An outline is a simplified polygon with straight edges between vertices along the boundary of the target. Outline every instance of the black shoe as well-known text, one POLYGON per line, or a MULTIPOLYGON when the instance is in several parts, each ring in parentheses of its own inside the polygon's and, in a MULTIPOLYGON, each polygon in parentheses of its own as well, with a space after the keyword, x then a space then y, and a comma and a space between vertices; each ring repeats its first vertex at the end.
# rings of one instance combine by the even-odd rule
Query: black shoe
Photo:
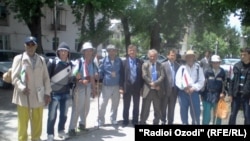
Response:
POLYGON ((74 129, 70 129, 72 130, 69 130, 68 134, 71 138, 72 137, 77 135, 75 130, 74 129))
POLYGON ((138 121, 132 121, 133 126, 134 125, 138 125, 139 124, 138 121))
POLYGON ((86 129, 86 126, 82 124, 79 124, 78 130, 79 129, 81 131, 88 131, 88 129, 86 129))
POLYGON ((128 126, 129 122, 127 121, 123 121, 123 125, 121 126, 125 127, 128 126))

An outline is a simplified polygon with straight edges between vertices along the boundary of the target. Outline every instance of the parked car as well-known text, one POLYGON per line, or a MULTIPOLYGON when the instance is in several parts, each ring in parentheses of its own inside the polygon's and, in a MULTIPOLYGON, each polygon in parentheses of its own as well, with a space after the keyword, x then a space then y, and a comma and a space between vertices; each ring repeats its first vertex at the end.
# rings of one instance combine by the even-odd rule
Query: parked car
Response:
POLYGON ((57 56, 55 51, 49 51, 45 50, 47 51, 43 51, 44 53, 40 55, 43 56, 45 58, 46 64, 51 57, 52 59, 56 57, 57 56))
POLYGON ((13 67, 12 66, 13 60, 15 56, 21 53, 22 52, 17 51, 5 50, 0 50, 0 88, 9 88, 13 85, 8 83, 7 83, 3 81, 3 74, 9 70, 9 68, 13 67))
POLYGON ((232 77, 231 76, 231 72, 229 71, 232 71, 234 64, 235 64, 241 60, 238 58, 225 58, 224 60, 223 58, 220 66, 226 71, 227 77, 228 78, 232 77))
POLYGON ((82 57, 82 53, 78 52, 71 52, 70 54, 70 58, 71 60, 75 60, 81 58, 82 57))
POLYGON ((220 64, 221 68, 223 68, 225 70, 226 74, 226 84, 227 82, 226 86, 226 90, 228 90, 230 79, 232 78, 233 74, 233 67, 236 63, 240 61, 240 59, 238 58, 224 58, 226 59, 222 59, 221 66, 220 64))
MULTIPOLYGON (((158 55, 158 57, 157 61, 161 63, 167 60, 167 58, 166 57, 162 55, 158 55)), ((144 61, 148 61, 149 60, 148 55, 144 55, 140 56, 140 60, 141 59, 144 61)))

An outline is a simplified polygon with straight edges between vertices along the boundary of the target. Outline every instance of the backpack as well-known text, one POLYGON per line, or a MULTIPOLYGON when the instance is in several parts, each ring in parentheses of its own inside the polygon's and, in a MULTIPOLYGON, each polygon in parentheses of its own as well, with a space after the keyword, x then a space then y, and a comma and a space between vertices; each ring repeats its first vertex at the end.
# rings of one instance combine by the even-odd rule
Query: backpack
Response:
MULTIPOLYGON (((51 78, 52 74, 54 74, 55 69, 56 65, 56 61, 57 60, 53 59, 51 65, 51 69, 49 73, 49 77, 51 78)), ((74 83, 72 82, 71 83, 70 81, 69 86, 71 89, 74 87, 74 83)), ((72 62, 70 62, 71 70, 73 67, 73 66, 72 62)))
MULTIPOLYGON (((12 68, 9 68, 8 71, 3 74, 3 78, 2 78, 5 83, 7 83, 11 84, 12 82, 11 73, 12 75, 12 68)), ((20 66, 21 65, 21 61, 23 57, 23 53, 21 56, 21 58, 19 62, 20 66)))

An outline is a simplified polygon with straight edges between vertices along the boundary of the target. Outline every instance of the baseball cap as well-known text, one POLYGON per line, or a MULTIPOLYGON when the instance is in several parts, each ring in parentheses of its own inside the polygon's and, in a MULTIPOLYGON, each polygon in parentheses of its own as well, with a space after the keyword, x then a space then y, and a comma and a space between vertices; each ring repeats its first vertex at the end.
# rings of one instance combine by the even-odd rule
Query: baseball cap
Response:
POLYGON ((31 36, 27 37, 25 39, 25 44, 32 42, 37 45, 37 41, 35 37, 31 36))

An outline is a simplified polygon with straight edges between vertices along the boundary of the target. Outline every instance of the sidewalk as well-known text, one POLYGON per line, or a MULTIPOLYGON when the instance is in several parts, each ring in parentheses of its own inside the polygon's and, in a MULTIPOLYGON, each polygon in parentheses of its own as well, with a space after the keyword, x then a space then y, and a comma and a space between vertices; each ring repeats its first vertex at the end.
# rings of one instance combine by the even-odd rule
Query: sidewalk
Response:
MULTIPOLYGON (((130 125, 126 127, 122 127, 122 119, 123 101, 121 95, 120 103, 118 109, 117 119, 119 124, 115 127, 110 125, 109 117, 110 113, 110 106, 111 102, 107 105, 105 120, 106 118, 106 126, 98 128, 95 125, 97 119, 98 113, 98 102, 97 98, 91 100, 90 111, 87 120, 87 126, 90 130, 80 135, 68 140, 69 141, 129 141, 134 141, 135 139, 134 130, 134 126, 130 125)), ((8 96, 8 101, 1 99, 0 103, 4 105, 0 105, 0 141, 17 141, 17 113, 15 107, 15 105, 11 104, 11 100, 12 92, 8 92, 0 90, 1 96, 8 96)), ((44 108, 43 121, 43 129, 41 139, 44 141, 47 139, 46 129, 47 125, 47 118, 48 112, 47 108, 44 108)), ((181 124, 179 108, 179 104, 177 100, 175 112, 175 116, 174 121, 175 124, 181 124)), ((243 114, 242 116, 242 111, 240 111, 237 120, 237 124, 242 124, 244 119, 243 114)), ((153 109, 151 104, 150 114, 147 123, 151 124, 153 120, 153 109)), ((66 132, 68 129, 70 119, 71 108, 70 106, 68 113, 68 118, 66 124, 66 132)), ((57 137, 57 122, 56 120, 55 131, 57 137)), ((225 119, 227 120, 223 120, 223 124, 227 124, 229 120, 225 119)), ((132 105, 131 103, 130 114, 130 120, 132 113, 132 105)), ((60 138, 55 138, 55 141, 60 141, 60 138)))

